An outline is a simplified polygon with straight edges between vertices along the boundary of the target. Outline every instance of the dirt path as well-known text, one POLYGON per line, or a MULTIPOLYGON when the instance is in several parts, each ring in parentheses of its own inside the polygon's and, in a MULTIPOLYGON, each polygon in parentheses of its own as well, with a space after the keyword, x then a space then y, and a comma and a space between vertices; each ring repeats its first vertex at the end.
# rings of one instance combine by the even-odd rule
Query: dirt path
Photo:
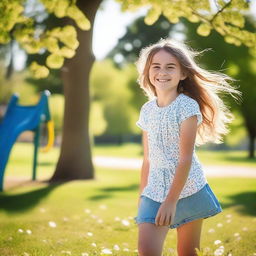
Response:
MULTIPOLYGON (((207 177, 251 177, 256 178, 256 167, 231 166, 211 165, 203 165, 204 170, 207 177)), ((141 167, 142 163, 142 159, 132 158, 127 158, 105 157, 101 157, 99 156, 94 158, 94 163, 96 166, 112 168, 113 169, 126 169, 139 170, 141 167)))
MULTIPOLYGON (((209 165, 205 165, 203 166, 206 177, 247 177, 256 178, 256 168, 252 167, 233 166, 209 165)), ((122 170, 127 169, 125 170, 139 171, 141 167, 142 163, 142 159, 133 158, 105 157, 97 156, 99 157, 94 157, 93 161, 96 166, 109 168, 114 169, 122 170)), ((31 184, 37 185, 43 182, 43 180, 39 180, 32 182, 28 176, 19 176, 17 177, 13 176, 9 177, 7 176, 4 182, 4 190, 24 186, 31 184)))

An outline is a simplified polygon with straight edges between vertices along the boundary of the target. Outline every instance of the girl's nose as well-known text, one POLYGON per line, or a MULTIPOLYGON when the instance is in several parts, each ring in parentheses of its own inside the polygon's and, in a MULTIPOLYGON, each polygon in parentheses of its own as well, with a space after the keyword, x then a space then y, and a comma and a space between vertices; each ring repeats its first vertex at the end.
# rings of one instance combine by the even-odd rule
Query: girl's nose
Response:
POLYGON ((169 73, 165 70, 164 69, 160 69, 159 71, 159 75, 165 75, 169 73))

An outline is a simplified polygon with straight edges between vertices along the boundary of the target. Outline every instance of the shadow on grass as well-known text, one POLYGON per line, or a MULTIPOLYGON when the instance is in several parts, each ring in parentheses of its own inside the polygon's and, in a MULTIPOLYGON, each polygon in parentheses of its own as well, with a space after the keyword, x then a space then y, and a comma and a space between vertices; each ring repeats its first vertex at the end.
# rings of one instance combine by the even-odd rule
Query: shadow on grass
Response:
POLYGON ((254 159, 248 158, 247 156, 241 157, 243 156, 235 156, 227 155, 224 159, 230 162, 235 163, 233 162, 239 163, 241 162, 242 163, 246 162, 251 163, 256 163, 256 158, 252 158, 254 159))
POLYGON ((88 197, 87 199, 92 201, 96 200, 100 200, 108 198, 113 197, 113 194, 116 192, 133 191, 138 190, 139 185, 137 184, 132 184, 128 186, 108 187, 105 187, 98 189, 98 194, 94 196, 88 197))
POLYGON ((234 207, 238 207, 237 211, 242 214, 247 215, 256 216, 256 192, 245 192, 241 193, 228 196, 226 197, 232 202, 228 203, 221 203, 221 206, 224 208, 234 207))
POLYGON ((0 210, 4 210, 10 212, 23 212, 29 209, 34 207, 51 192, 56 188, 62 185, 67 182, 55 183, 48 183, 48 181, 44 181, 46 182, 41 182, 39 183, 46 184, 46 186, 42 188, 38 188, 31 191, 17 194, 8 194, 4 191, 0 196, 0 210))

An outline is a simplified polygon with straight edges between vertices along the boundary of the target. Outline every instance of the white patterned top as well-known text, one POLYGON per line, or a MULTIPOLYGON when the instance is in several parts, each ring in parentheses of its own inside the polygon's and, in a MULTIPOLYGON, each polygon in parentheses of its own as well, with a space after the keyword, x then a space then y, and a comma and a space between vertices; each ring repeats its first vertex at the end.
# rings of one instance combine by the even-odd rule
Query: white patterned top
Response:
MULTIPOLYGON (((157 97, 149 101, 144 104, 141 109, 139 119, 136 123, 141 129, 147 131, 148 136, 149 158, 150 167, 149 172, 148 182, 141 194, 146 196, 157 202, 163 202, 165 199, 170 189, 178 163, 179 153, 179 135, 181 122, 190 117, 196 114, 198 126, 202 121, 202 115, 200 111, 199 104, 193 99, 185 94, 181 93, 168 106, 160 107, 157 104, 157 97)), ((187 180, 181 193, 179 199, 187 197, 199 191, 207 182, 204 172, 195 152, 195 144, 194 146, 191 166, 187 180)))

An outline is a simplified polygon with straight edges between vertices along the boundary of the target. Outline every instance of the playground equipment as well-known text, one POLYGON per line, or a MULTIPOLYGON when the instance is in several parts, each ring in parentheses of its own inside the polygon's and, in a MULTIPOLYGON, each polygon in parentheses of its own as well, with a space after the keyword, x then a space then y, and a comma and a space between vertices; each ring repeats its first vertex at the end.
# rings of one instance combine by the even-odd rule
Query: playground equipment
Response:
POLYGON ((0 125, 0 191, 3 191, 3 183, 5 168, 6 167, 11 150, 16 140, 21 133, 27 130, 30 130, 34 132, 34 154, 33 165, 32 180, 36 179, 37 158, 39 141, 40 133, 40 127, 41 123, 47 123, 48 133, 48 143, 42 151, 48 151, 52 146, 54 142, 54 127, 51 118, 48 103, 48 97, 50 96, 50 92, 47 90, 41 93, 41 97, 37 105, 29 106, 24 106, 18 105, 18 95, 14 94, 10 100, 4 117, 0 125))

